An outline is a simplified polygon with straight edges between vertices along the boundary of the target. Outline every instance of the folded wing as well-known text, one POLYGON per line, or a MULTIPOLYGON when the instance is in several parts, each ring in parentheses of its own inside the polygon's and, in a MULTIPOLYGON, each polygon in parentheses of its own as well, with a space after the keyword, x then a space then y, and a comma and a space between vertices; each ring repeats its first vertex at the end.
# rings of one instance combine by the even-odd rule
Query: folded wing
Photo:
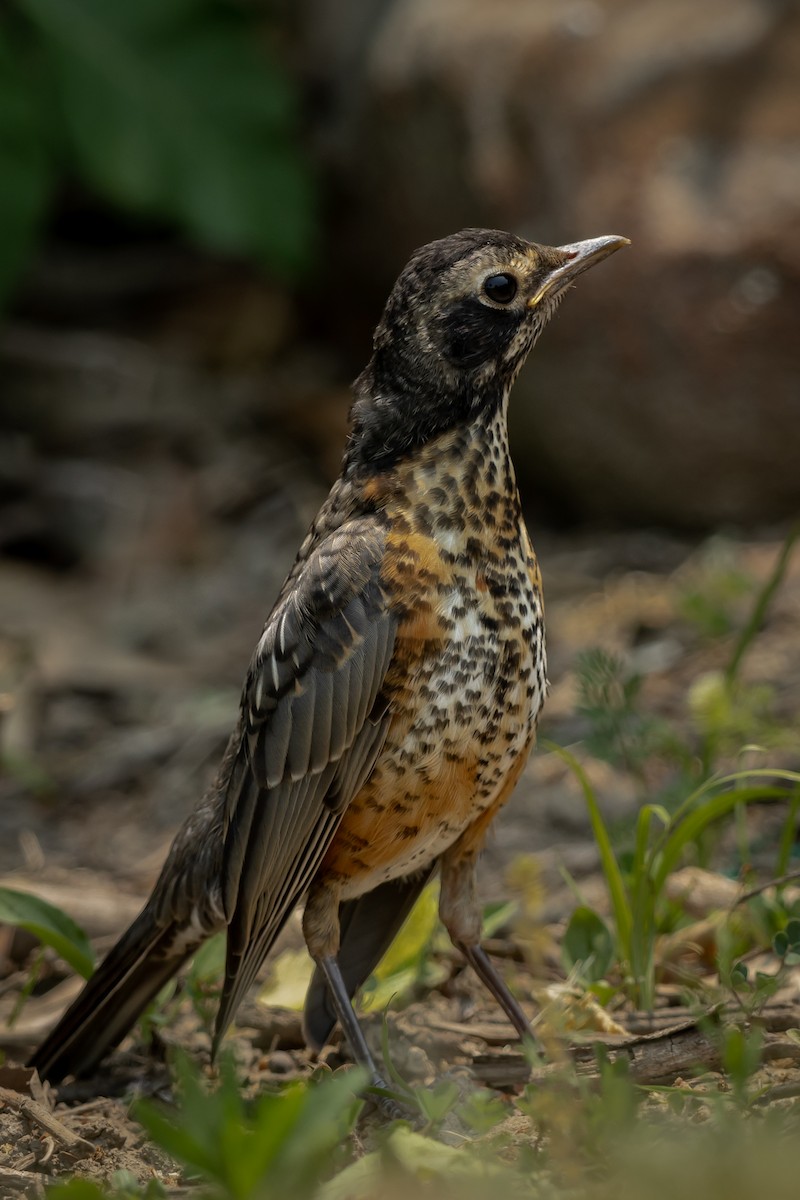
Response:
POLYGON ((346 525, 326 539, 299 570, 270 617, 250 667, 242 703, 242 739, 226 796, 221 898, 228 925, 226 972, 215 1034, 216 1045, 284 923, 315 874, 345 810, 370 773, 385 739, 389 714, 382 690, 394 646, 396 623, 388 608, 380 577, 384 534, 366 517, 346 525))

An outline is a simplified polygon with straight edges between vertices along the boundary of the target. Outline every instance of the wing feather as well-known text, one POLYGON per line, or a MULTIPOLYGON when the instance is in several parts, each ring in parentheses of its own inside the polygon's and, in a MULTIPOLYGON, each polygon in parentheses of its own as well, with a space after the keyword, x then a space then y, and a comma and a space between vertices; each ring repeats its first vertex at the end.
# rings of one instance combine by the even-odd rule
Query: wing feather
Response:
POLYGON ((270 722, 270 728, 262 734, 254 749, 254 768, 265 784, 267 788, 275 787, 280 784, 290 745, 293 729, 293 713, 291 703, 277 704, 270 722))
POLYGON ((249 672, 242 703, 242 738, 226 798, 221 900, 229 923, 226 974, 215 1034, 215 1046, 292 909, 315 875, 344 811, 373 768, 389 727, 385 704, 376 720, 373 715, 393 652, 396 623, 387 606, 379 577, 385 536, 374 518, 361 518, 334 532, 295 572, 265 628, 249 672))
POLYGON ((292 729, 286 759, 286 771, 293 780, 301 779, 309 772, 314 723, 316 714, 316 672, 311 671, 305 678, 292 702, 292 729))
MULTIPOLYGON (((309 769, 314 773, 321 771, 334 756, 332 742, 332 724, 334 697, 334 677, 332 672, 318 672, 316 678, 315 709, 311 726, 311 741, 309 761, 309 769)), ((340 757, 341 751, 335 757, 340 757)))
POLYGON ((337 674, 337 680, 333 698, 331 722, 331 757, 338 760, 341 756, 348 739, 347 703, 346 698, 349 693, 351 664, 347 661, 343 663, 337 674))

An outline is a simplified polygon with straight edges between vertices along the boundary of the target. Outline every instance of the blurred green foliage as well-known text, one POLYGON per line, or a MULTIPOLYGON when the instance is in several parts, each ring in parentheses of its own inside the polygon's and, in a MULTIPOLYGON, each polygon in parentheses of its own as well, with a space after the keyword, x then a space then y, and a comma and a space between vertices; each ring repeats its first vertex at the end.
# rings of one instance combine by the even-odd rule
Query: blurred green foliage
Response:
POLYGON ((61 183, 77 181, 90 192, 125 211, 172 222, 195 241, 224 252, 248 256, 279 276, 293 278, 308 261, 315 230, 314 186, 296 138, 296 90, 256 9, 226 0, 13 0, 0 11, 0 302, 5 301, 31 255, 61 183))
POLYGON ((36 895, 0 886, 0 922, 24 929, 38 938, 43 945, 49 946, 86 980, 94 971, 94 952, 86 934, 66 913, 36 895))
POLYGON ((562 959, 568 972, 576 970, 580 979, 587 984, 595 983, 605 978, 614 961, 614 941, 603 919, 592 909, 585 905, 580 905, 573 911, 561 944, 562 959))
POLYGON ((252 1197, 286 1195, 287 1184, 291 1181, 291 1196, 299 1200, 316 1194, 321 1176, 348 1163, 352 1151, 348 1140, 362 1106, 356 1094, 366 1081, 366 1072, 358 1069, 325 1078, 325 1086, 294 1085, 276 1094, 262 1093, 252 1105, 245 1102, 231 1057, 221 1059, 219 1085, 210 1087, 200 1072, 185 1055, 175 1057, 180 1104, 171 1110, 144 1100, 136 1104, 136 1115, 152 1139, 185 1167, 191 1176, 210 1185, 211 1193, 229 1200, 248 1200, 252 1197))
POLYGON ((575 668, 578 691, 577 712, 588 720, 584 742, 589 753, 627 771, 645 793, 649 790, 648 768, 653 758, 684 764, 692 755, 682 744, 672 723, 648 713, 642 706, 640 692, 643 680, 639 674, 631 671, 623 660, 598 646, 579 653, 576 658, 575 668))

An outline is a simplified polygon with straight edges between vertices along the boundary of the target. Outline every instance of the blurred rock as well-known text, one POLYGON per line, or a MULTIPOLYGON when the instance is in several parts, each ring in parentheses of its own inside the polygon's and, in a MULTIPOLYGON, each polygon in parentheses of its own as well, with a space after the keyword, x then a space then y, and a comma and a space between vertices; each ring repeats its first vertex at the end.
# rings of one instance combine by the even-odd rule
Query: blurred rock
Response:
POLYGON ((520 475, 562 514, 691 525, 771 519, 796 511, 800 501, 797 307, 800 294, 800 8, 779 0, 552 0, 436 0, 349 0, 306 0, 303 25, 307 56, 321 100, 321 150, 339 186, 335 236, 325 246, 332 280, 345 282, 350 305, 326 306, 326 319, 362 350, 387 286, 412 247, 464 225, 504 226, 553 244, 613 231, 630 235, 634 247, 580 282, 581 298, 566 305, 518 386, 514 407, 516 457, 520 475))

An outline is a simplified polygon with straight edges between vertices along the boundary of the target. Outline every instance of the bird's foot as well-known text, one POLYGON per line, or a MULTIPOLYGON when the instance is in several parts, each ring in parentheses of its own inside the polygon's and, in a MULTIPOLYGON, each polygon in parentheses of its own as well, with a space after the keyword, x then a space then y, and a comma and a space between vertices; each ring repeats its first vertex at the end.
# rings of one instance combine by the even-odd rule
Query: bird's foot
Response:
POLYGON ((396 1089, 391 1087, 380 1075, 376 1074, 370 1084, 366 1094, 368 1099, 372 1101, 384 1117, 389 1121, 400 1120, 414 1122, 417 1116, 409 1106, 403 1104, 397 1097, 396 1089))

